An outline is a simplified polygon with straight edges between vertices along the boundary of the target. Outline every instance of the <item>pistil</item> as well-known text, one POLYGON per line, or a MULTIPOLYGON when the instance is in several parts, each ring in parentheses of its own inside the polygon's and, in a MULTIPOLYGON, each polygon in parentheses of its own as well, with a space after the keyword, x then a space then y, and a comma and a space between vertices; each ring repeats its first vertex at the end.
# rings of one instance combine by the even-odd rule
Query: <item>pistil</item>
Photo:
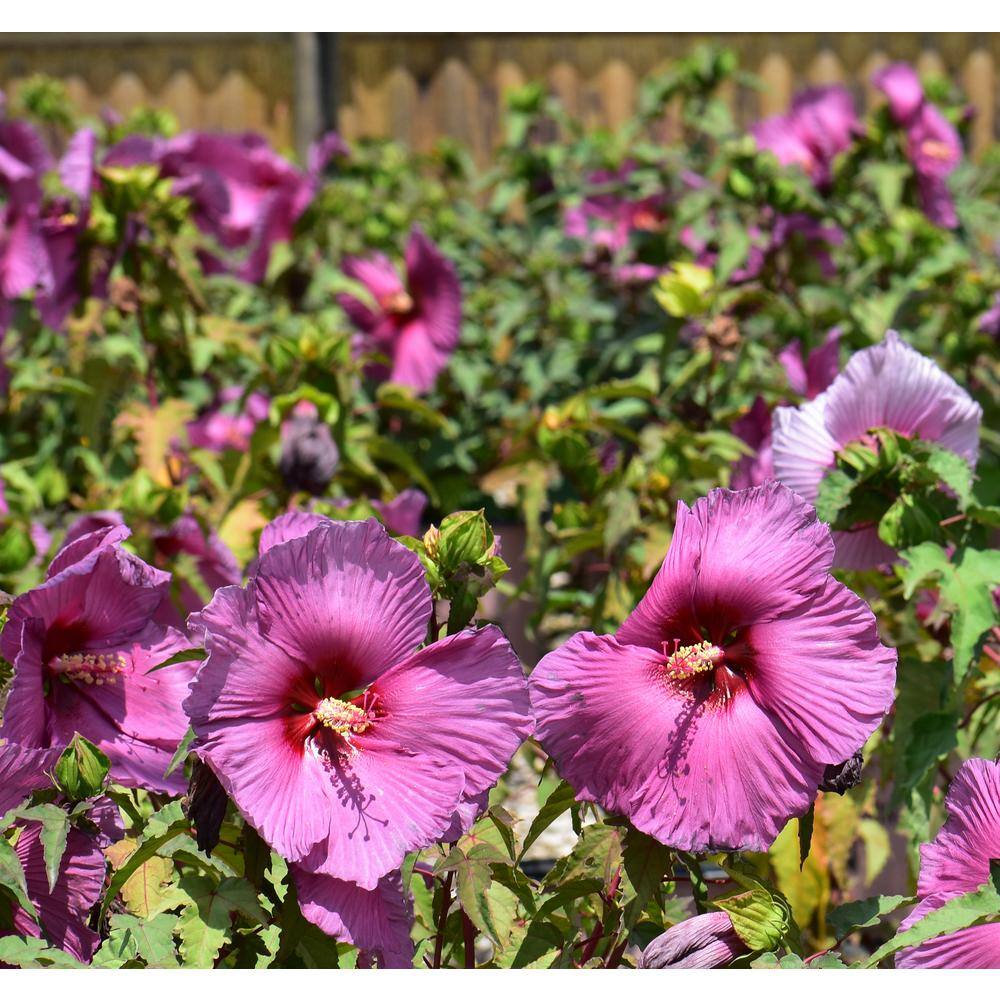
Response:
POLYGON ((115 684, 117 675, 123 673, 128 665, 123 653, 84 654, 77 653, 60 655, 51 661, 51 668, 55 674, 68 680, 96 686, 111 685, 115 684))

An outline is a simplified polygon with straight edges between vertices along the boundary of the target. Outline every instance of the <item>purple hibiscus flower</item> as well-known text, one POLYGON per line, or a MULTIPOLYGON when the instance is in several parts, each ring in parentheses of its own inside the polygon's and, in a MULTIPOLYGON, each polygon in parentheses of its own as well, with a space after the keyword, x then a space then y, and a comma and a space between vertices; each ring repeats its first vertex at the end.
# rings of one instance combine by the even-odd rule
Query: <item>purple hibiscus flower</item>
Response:
POLYGON ((191 627, 205 630, 207 654, 185 703, 203 756, 248 821, 275 850, 307 872, 331 876, 370 890, 400 865, 406 852, 423 848, 447 832, 458 808, 493 785, 533 726, 527 690, 519 660, 498 628, 469 629, 424 647, 433 602, 418 557, 388 536, 379 523, 321 521, 303 536, 284 541, 282 528, 262 536, 259 563, 247 587, 223 587, 203 612, 190 618, 191 627))
MULTIPOLYGON (((81 962, 89 962, 100 941, 99 935, 87 925, 90 913, 103 892, 106 865, 99 837, 92 836, 75 827, 69 831, 55 886, 50 889, 45 864, 41 822, 31 821, 18 823, 19 834, 14 849, 24 872, 28 895, 38 915, 38 923, 23 909, 15 903, 12 910, 12 928, 9 933, 43 939, 67 952, 81 962)), ((0 938, 6 933, 0 929, 0 938)))
POLYGON ((391 533, 397 535, 416 536, 420 534, 424 512, 428 503, 428 498, 420 489, 409 488, 402 491, 390 501, 372 500, 371 504, 391 533))
POLYGON ((581 801, 595 801, 668 846, 694 851, 730 849, 766 850, 788 819, 808 810, 828 769, 852 757, 877 727, 893 700, 896 653, 880 643, 875 619, 866 604, 829 574, 835 549, 828 527, 817 520, 814 510, 783 485, 773 482, 743 491, 714 490, 690 509, 680 502, 670 551, 646 595, 614 636, 581 632, 541 660, 529 680, 538 738, 581 801))
POLYGON ((370 365, 373 376, 411 387, 416 393, 427 393, 433 386, 459 342, 461 323, 461 288, 454 266, 418 228, 413 228, 405 250, 406 282, 405 287, 392 263, 381 253, 367 258, 346 257, 342 264, 344 273, 364 286, 374 300, 374 309, 351 294, 342 293, 336 298, 360 333, 359 345, 365 352, 376 352, 388 358, 388 365, 370 365))
POLYGON ((783 165, 798 165, 808 174, 815 184, 821 186, 829 183, 832 175, 832 164, 835 157, 849 147, 858 122, 853 100, 849 92, 841 84, 807 89, 794 98, 790 109, 786 114, 773 116, 757 123, 750 130, 760 149, 772 152, 783 165))
POLYGON ((947 184, 947 178, 960 162, 962 151, 961 140, 957 131, 934 104, 926 99, 917 72, 906 63, 893 63, 873 74, 872 82, 886 96, 892 118, 905 132, 907 139, 907 154, 913 167, 923 210, 931 221, 946 228, 954 228, 958 223, 954 202, 947 184))
POLYGON ((191 446, 219 453, 229 450, 244 452, 248 450, 254 430, 268 416, 270 400, 264 393, 253 392, 248 395, 242 406, 236 409, 236 405, 243 396, 243 389, 238 386, 230 386, 221 391, 212 407, 187 425, 188 440, 191 446))
POLYGON ((60 549, 50 565, 46 581, 14 600, 0 640, 0 653, 15 666, 2 731, 3 736, 28 747, 66 746, 77 731, 99 747, 111 759, 111 777, 122 784, 175 793, 184 789, 183 776, 162 776, 188 725, 181 707, 194 668, 187 663, 149 672, 191 643, 181 631, 160 625, 154 620, 168 597, 170 575, 154 569, 120 546, 129 533, 125 526, 113 526, 78 537, 60 549))

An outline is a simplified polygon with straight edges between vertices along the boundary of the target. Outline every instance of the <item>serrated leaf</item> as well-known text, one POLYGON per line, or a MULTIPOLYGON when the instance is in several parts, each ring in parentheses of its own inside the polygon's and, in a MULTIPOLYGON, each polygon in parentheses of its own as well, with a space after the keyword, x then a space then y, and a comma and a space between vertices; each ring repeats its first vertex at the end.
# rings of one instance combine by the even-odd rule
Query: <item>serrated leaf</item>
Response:
POLYGON ((828 524, 835 523, 840 513, 849 505, 855 482, 847 473, 840 469, 832 469, 824 476, 819 485, 815 505, 817 516, 820 520, 828 524))
POLYGON ((587 826, 582 829, 577 843, 568 855, 557 860, 542 882, 547 887, 555 887, 561 884, 581 879, 597 879, 607 888, 622 864, 622 832, 620 828, 600 823, 587 826))
POLYGON ((75 958, 61 949, 51 946, 41 938, 25 937, 11 934, 0 937, 0 966, 5 964, 21 968, 46 968, 50 967, 80 969, 86 967, 75 958))
POLYGON ((147 968, 178 968, 179 964, 175 950, 173 932, 178 919, 175 914, 162 913, 152 918, 140 917, 129 914, 117 914, 112 917, 110 923, 111 935, 119 938, 117 949, 120 954, 126 954, 131 950, 124 941, 129 938, 134 944, 136 954, 144 959, 147 968))
POLYGON ((929 456, 926 464, 955 494, 959 502, 960 509, 964 511, 972 498, 973 476, 972 469, 964 458, 946 448, 928 443, 929 456))
POLYGON ((776 947, 783 939, 789 928, 787 911, 766 890, 761 888, 713 900, 712 906, 729 914, 736 933, 751 951, 767 951, 776 947))

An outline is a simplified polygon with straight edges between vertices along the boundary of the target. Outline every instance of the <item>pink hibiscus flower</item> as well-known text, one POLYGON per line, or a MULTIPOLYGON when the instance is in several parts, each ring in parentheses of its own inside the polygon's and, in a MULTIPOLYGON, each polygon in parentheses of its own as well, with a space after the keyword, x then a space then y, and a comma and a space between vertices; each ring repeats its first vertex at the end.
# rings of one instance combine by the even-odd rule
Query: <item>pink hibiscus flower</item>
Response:
POLYGON ((767 849, 789 818, 806 812, 827 772, 852 756, 878 726, 893 699, 896 655, 879 641, 875 620, 865 603, 830 575, 834 547, 828 530, 809 506, 784 486, 773 482, 744 491, 714 490, 690 509, 680 502, 671 547, 647 594, 614 636, 582 632, 542 659, 529 681, 540 742, 580 800, 597 802, 663 843, 684 850, 767 849))
POLYGON ((723 912, 709 912, 681 921, 651 941, 644 950, 639 962, 639 968, 654 969, 666 968, 677 969, 707 969, 724 967, 734 959, 749 952, 748 948, 735 932, 730 916, 723 912))
POLYGON ((267 418, 270 404, 269 398, 263 393, 251 392, 238 410, 234 408, 243 395, 243 389, 238 386, 230 386, 220 392, 215 404, 208 410, 187 425, 188 441, 193 448, 200 448, 219 453, 229 450, 245 452, 249 449, 251 439, 258 424, 267 418))
POLYGON ((388 366, 372 365, 373 376, 411 387, 417 393, 429 392, 458 344, 461 324, 461 288, 454 266, 419 228, 413 228, 405 252, 406 286, 400 279, 395 268, 383 254, 376 254, 368 258, 345 258, 342 265, 345 274, 364 285, 374 300, 374 308, 346 293, 338 295, 337 300, 361 334, 359 346, 366 352, 376 352, 388 358, 388 366))
MULTIPOLYGON (((246 818, 274 849, 306 871, 352 882, 364 889, 375 889, 381 878, 399 868, 405 854, 436 841, 452 826, 455 811, 493 785, 533 727, 527 690, 519 660, 498 628, 468 629, 418 650, 426 638, 433 603, 418 557, 393 540, 377 522, 336 522, 320 519, 306 534, 286 540, 283 526, 262 535, 260 560, 247 587, 224 587, 190 625, 205 630, 208 653, 185 703, 203 756, 246 818)), ((304 516, 290 515, 297 531, 304 516)))
MULTIPOLYGON (((899 927, 904 932, 949 900, 975 890, 990 880, 990 861, 1000 857, 1000 763, 973 758, 964 763, 950 786, 946 800, 948 818, 933 842, 920 846, 921 863, 918 887, 920 902, 899 927)), ((939 936, 917 946, 902 950, 896 957, 896 968, 935 968, 1000 969, 1000 923, 992 923, 939 936)))
POLYGON ((112 778, 122 784, 174 793, 184 790, 183 776, 162 777, 188 725, 181 707, 194 668, 182 663, 152 673, 148 672, 191 643, 182 632, 158 624, 154 619, 168 598, 170 575, 153 568, 120 546, 129 533, 125 526, 112 526, 78 537, 58 551, 50 566, 46 582, 15 599, 0 639, 0 653, 15 666, 1 735, 28 747, 65 747, 77 731, 99 747, 110 758, 112 778))
MULTIPOLYGON (((835 464, 837 453, 849 444, 868 439, 870 431, 883 427, 907 437, 917 437, 936 442, 963 457, 974 468, 977 459, 981 407, 944 371, 903 342, 895 331, 888 331, 882 343, 856 353, 826 391, 798 408, 780 407, 774 412, 773 451, 775 477, 813 504, 823 477, 835 464)), ((875 524, 833 533, 837 547, 837 566, 863 570, 892 560, 894 552, 879 539, 875 524)))

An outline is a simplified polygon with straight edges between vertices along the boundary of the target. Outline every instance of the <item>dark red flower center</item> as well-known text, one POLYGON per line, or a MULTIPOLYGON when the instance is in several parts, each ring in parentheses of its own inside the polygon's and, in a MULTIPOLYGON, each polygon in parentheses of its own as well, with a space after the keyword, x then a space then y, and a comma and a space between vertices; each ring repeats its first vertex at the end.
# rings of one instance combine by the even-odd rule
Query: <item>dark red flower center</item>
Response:
POLYGON ((739 691, 746 686, 746 646, 734 635, 730 635, 732 641, 724 645, 706 639, 689 645, 681 645, 680 640, 674 639, 672 645, 667 642, 662 643, 665 675, 673 684, 687 689, 696 697, 705 702, 711 707, 721 707, 733 699, 739 691))

